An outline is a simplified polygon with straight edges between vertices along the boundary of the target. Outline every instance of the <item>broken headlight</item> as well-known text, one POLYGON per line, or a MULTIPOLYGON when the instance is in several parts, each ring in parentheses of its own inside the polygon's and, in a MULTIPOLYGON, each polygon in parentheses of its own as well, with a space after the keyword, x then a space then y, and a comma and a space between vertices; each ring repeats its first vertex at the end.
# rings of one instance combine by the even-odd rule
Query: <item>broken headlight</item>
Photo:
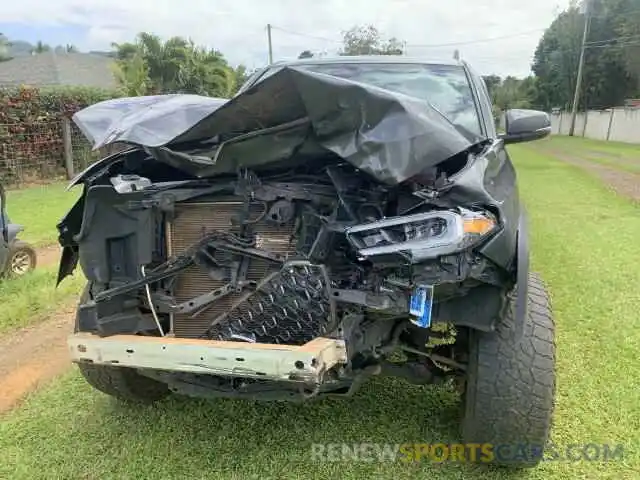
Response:
POLYGON ((458 252, 474 245, 494 231, 497 225, 496 219, 489 213, 460 209, 456 211, 439 211, 389 218, 348 228, 346 232, 347 238, 356 249, 361 259, 390 254, 402 254, 413 262, 418 262, 426 259, 458 252))

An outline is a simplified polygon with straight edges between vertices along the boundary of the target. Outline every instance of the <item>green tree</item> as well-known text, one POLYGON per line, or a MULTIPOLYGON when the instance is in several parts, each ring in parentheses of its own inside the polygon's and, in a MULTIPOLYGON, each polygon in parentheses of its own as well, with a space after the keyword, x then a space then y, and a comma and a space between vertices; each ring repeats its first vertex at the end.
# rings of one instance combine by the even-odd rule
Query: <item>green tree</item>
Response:
POLYGON ((233 69, 228 66, 221 53, 217 51, 197 47, 190 41, 187 49, 183 52, 184 56, 177 64, 177 74, 173 87, 173 91, 229 98, 234 92, 235 86, 235 77, 233 69))
POLYGON ((164 43, 157 35, 141 32, 134 43, 115 44, 119 63, 124 69, 128 68, 128 63, 133 61, 137 63, 144 62, 148 75, 147 87, 151 93, 174 92, 177 88, 178 74, 181 65, 185 65, 187 58, 187 41, 179 37, 172 37, 164 43))
POLYGON ((483 76, 489 95, 492 101, 495 101, 495 97, 496 91, 500 86, 502 82, 502 80, 500 76, 492 74, 492 75, 483 76))
POLYGON ((232 93, 235 94, 239 89, 248 79, 250 75, 245 66, 240 64, 233 70, 234 84, 232 93))
POLYGON ((51 49, 50 45, 49 45, 45 43, 40 40, 38 40, 32 51, 32 53, 36 53, 38 54, 50 51, 51 49))
POLYGON ((365 26, 355 26, 347 31, 343 32, 343 45, 339 55, 347 56, 366 55, 401 55, 404 53, 403 42, 394 37, 387 39, 382 38, 381 34, 378 29, 371 25, 365 26))
POLYGON ((624 65, 626 72, 634 83, 633 88, 635 95, 640 94, 640 0, 599 0, 596 5, 598 6, 600 14, 604 14, 610 20, 613 36, 610 38, 618 38, 618 40, 611 42, 611 47, 608 51, 619 57, 624 65))
POLYGON ((535 51, 532 69, 539 81, 538 102, 549 108, 556 106, 567 108, 570 104, 575 83, 575 74, 577 70, 582 29, 584 18, 577 7, 572 7, 557 17, 543 35, 535 51))
POLYGON ((513 108, 530 108, 532 101, 529 90, 531 82, 529 79, 522 80, 512 76, 506 76, 496 90, 494 101, 495 105, 502 111, 513 108))
POLYGON ((530 75, 522 80, 519 86, 519 95, 521 108, 540 108, 540 105, 537 104, 538 93, 537 88, 537 80, 534 76, 530 75))
POLYGON ((137 36, 136 41, 119 44, 114 44, 117 67, 116 77, 127 92, 143 92, 147 94, 172 93, 188 93, 224 97, 232 95, 236 86, 236 75, 219 51, 197 46, 192 41, 179 37, 173 37, 164 42, 156 35, 143 32, 137 36))
POLYGON ((114 65, 114 74, 117 81, 120 85, 126 96, 139 96, 146 95, 149 91, 149 72, 145 60, 140 52, 136 52, 129 55, 126 61, 120 60, 114 65))
POLYGON ((493 105, 493 115, 496 122, 507 109, 529 108, 533 108, 537 97, 536 80, 532 75, 521 80, 512 76, 508 76, 503 79, 499 76, 495 75, 488 75, 483 77, 493 105))
MULTIPOLYGON (((610 41, 637 26, 626 24, 626 18, 634 18, 632 9, 640 10, 639 0, 591 0, 592 16, 589 29, 588 42, 585 58, 580 108, 603 108, 619 105, 638 89, 638 72, 634 70, 633 64, 640 64, 633 52, 633 47, 626 41, 610 41)), ((565 11, 560 13, 543 35, 535 52, 532 69, 536 77, 536 103, 546 109, 557 107, 567 109, 571 107, 576 82, 578 65, 585 18, 584 9, 579 5, 574 3, 565 11)))

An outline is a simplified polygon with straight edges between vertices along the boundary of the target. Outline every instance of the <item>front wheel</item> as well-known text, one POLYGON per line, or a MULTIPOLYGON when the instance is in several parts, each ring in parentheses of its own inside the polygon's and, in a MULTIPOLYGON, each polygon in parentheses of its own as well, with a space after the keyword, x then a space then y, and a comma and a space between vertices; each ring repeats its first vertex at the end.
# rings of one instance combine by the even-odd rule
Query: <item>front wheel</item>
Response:
POLYGON ((16 240, 9 246, 9 254, 7 268, 8 275, 12 277, 17 277, 25 275, 35 269, 37 262, 37 254, 31 245, 26 242, 20 240, 16 240))
MULTIPOLYGON (((78 368, 85 381, 96 390, 122 401, 138 403, 152 403, 162 399, 169 395, 170 391, 167 385, 139 374, 136 370, 125 367, 79 363, 78 368)), ((80 297, 79 304, 83 304, 91 299, 91 283, 87 283, 80 297)), ((80 332, 77 314, 74 328, 74 332, 80 332)))
POLYGON ((170 394, 167 385, 147 377, 141 375, 133 369, 122 367, 118 367, 90 364, 79 364, 78 366, 81 374, 90 386, 99 391, 122 401, 138 403, 152 403, 162 399, 170 394))
POLYGON ((527 314, 521 339, 515 333, 515 296, 510 297, 508 305, 495 333, 471 332, 465 396, 465 410, 462 431, 464 443, 487 445, 492 454, 483 460, 496 464, 519 467, 533 467, 541 461, 544 447, 548 440, 553 412, 555 389, 555 353, 554 322, 548 294, 543 283, 537 275, 529 274, 528 281, 527 314))

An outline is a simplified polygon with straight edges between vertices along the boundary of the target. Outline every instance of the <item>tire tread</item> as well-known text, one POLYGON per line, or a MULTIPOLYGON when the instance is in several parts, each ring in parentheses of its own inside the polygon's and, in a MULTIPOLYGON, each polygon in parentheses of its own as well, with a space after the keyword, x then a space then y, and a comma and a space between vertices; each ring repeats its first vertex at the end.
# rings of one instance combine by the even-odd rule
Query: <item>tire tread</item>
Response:
MULTIPOLYGON (((537 274, 529 274, 528 284, 527 315, 522 336, 517 342, 515 338, 515 296, 510 295, 505 314, 494 333, 473 332, 472 336, 463 428, 463 441, 470 443, 524 445, 543 448, 548 439, 554 406, 555 388, 555 327, 550 300, 544 284, 537 274)), ((540 460, 535 458, 521 460, 522 466, 535 466, 540 460)))

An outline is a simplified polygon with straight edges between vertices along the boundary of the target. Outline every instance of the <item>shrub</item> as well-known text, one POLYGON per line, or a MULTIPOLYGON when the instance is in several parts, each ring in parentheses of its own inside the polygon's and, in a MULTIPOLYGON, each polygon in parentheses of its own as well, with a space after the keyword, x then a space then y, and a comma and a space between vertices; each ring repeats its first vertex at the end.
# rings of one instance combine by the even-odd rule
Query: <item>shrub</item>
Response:
POLYGON ((64 172, 64 142, 62 130, 62 118, 70 117, 80 109, 103 100, 122 96, 120 91, 99 89, 91 87, 50 87, 41 89, 23 86, 12 88, 0 88, 0 182, 11 183, 35 178, 46 179, 58 176, 64 172))

